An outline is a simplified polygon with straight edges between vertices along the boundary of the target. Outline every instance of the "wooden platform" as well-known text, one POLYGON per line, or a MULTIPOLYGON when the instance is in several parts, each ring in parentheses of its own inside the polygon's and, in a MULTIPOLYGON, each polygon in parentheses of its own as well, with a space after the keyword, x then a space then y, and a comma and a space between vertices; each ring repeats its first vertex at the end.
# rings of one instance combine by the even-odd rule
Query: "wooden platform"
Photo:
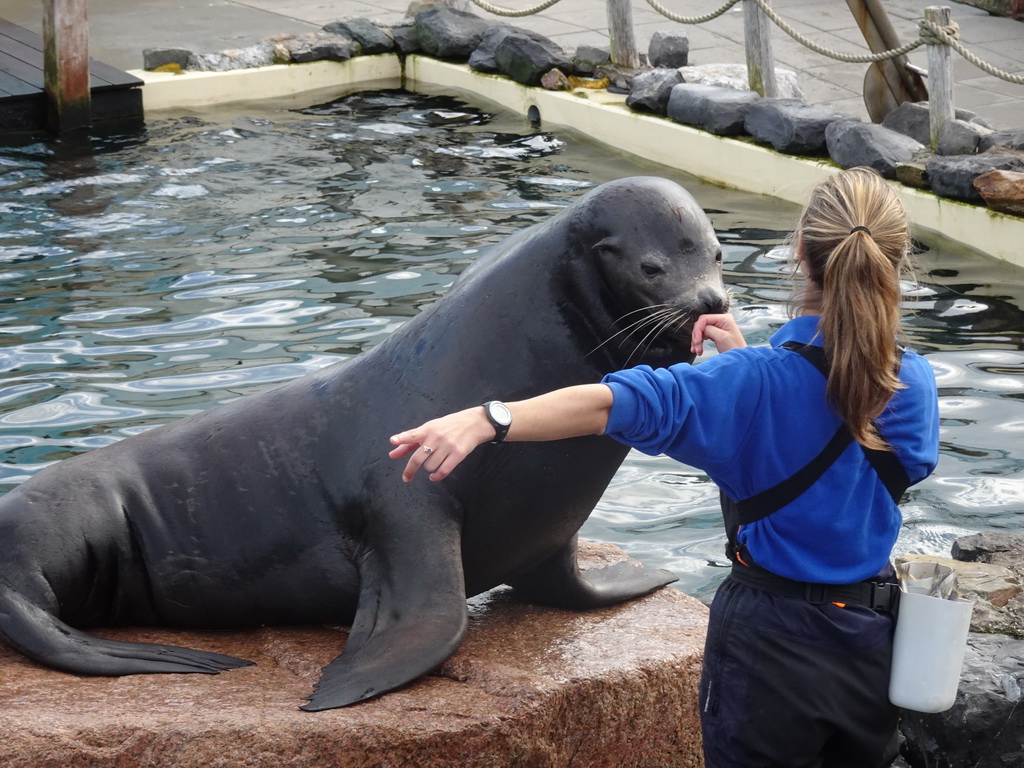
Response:
MULTIPOLYGON (((40 131, 47 128, 47 113, 44 89, 44 68, 43 41, 39 35, 0 18, 0 135, 7 133, 40 131)), ((142 81, 110 66, 91 59, 90 68, 93 120, 94 127, 102 128, 104 124, 141 123, 143 118, 142 81)))

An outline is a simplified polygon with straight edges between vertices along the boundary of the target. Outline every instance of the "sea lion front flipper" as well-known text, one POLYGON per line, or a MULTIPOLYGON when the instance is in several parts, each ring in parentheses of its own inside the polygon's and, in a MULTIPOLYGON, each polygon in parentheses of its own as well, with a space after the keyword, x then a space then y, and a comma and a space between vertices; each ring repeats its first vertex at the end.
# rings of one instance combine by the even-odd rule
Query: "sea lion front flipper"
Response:
POLYGON ((370 550, 360 565, 360 596, 355 618, 342 654, 325 667, 304 710, 316 711, 347 706, 393 690, 438 667, 459 647, 466 633, 468 616, 458 528, 449 520, 430 528, 430 533, 417 536, 412 533, 387 543, 387 551, 370 550))
POLYGON ((661 587, 676 581, 678 577, 670 571, 634 566, 625 561, 606 567, 580 571, 577 560, 577 537, 575 536, 552 556, 535 568, 508 582, 519 595, 528 601, 570 609, 588 609, 605 607, 647 594, 661 587))
POLYGON ((92 636, 68 626, 50 613, 36 605, 7 583, 0 579, 0 634, 25 655, 43 664, 75 674, 101 676, 159 673, 199 673, 214 674, 224 670, 253 665, 250 661, 215 653, 171 645, 117 641, 92 636))

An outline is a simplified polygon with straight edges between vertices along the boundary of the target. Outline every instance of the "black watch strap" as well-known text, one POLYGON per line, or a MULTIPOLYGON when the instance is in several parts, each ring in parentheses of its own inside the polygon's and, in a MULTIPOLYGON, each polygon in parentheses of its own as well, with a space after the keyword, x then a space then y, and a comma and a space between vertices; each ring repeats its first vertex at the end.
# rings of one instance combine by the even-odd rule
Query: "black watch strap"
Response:
POLYGON ((511 425, 511 413, 506 405, 499 401, 487 401, 483 406, 486 417, 495 430, 495 436, 491 443, 500 443, 504 441, 511 425))

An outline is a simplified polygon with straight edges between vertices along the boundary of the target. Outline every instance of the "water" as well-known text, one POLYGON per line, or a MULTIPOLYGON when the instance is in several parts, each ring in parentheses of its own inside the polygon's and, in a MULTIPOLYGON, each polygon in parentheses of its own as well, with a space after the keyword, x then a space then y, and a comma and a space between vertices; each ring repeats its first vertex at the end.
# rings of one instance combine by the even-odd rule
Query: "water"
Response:
MULTIPOLYGON (((326 366, 372 347, 445 291, 462 269, 491 244, 550 215, 596 184, 623 176, 655 173, 684 183, 708 211, 725 247, 725 267, 741 327, 751 343, 763 343, 785 319, 789 269, 783 242, 799 211, 785 202, 705 186, 677 172, 616 155, 569 132, 550 133, 512 115, 493 114, 450 98, 378 91, 307 109, 269 103, 156 120, 143 136, 118 137, 96 144, 90 157, 58 144, 0 148, 0 490, 6 490, 53 462, 326 366)), ((942 453, 937 473, 909 493, 899 550, 946 555, 956 536, 975 531, 1024 529, 1024 432, 1023 271, 947 244, 924 242, 916 280, 906 282, 909 343, 931 361, 941 387, 942 453)), ((616 543, 647 564, 677 571, 682 590, 707 598, 725 573, 724 542, 716 491, 702 473, 666 459, 633 452, 583 530, 584 537, 616 543)))

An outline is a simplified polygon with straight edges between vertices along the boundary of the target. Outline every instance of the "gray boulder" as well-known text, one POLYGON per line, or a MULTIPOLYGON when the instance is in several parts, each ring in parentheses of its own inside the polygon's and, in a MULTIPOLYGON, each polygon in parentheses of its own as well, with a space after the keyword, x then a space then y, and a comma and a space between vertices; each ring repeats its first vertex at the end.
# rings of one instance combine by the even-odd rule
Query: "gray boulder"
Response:
MULTIPOLYGON (((746 65, 740 64, 708 64, 710 65, 688 66, 681 68, 684 82, 703 85, 714 85, 745 91, 749 89, 749 83, 746 65)), ((799 86, 796 73, 791 70, 776 68, 775 72, 778 89, 777 97, 806 100, 799 86)))
POLYGON ((656 69, 643 72, 634 77, 626 101, 627 106, 635 110, 649 112, 660 115, 665 115, 672 88, 682 82, 682 77, 677 68, 669 69, 656 69))
POLYGON ((539 35, 523 33, 516 29, 500 41, 495 48, 495 60, 499 73, 506 75, 517 82, 529 86, 539 86, 544 75, 555 68, 564 72, 571 71, 572 64, 565 52, 555 43, 539 35))
POLYGON ((1024 129, 1015 129, 1013 130, 997 131, 983 137, 979 142, 978 152, 985 152, 995 147, 1005 147, 1018 150, 1024 150, 1024 129))
POLYGON ((348 37, 335 34, 313 34, 299 36, 282 40, 278 43, 288 52, 291 62, 299 63, 324 60, 331 61, 345 61, 359 54, 360 50, 358 45, 348 37))
POLYGON ((657 30, 653 33, 648 48, 648 58, 651 68, 680 68, 688 65, 689 42, 686 34, 680 31, 657 30))
POLYGON ((180 48, 151 48, 143 50, 144 70, 153 70, 170 65, 183 69, 187 68, 190 58, 195 55, 192 51, 180 48))
POLYGON ((672 87, 666 111, 669 118, 677 122, 698 127, 718 135, 738 135, 743 133, 746 114, 751 104, 760 98, 756 92, 735 90, 727 87, 683 83, 672 87))
MULTIPOLYGON (((930 146, 931 142, 929 106, 927 102, 905 102, 885 115, 881 124, 885 127, 911 137, 925 145, 930 146)), ((957 109, 954 112, 955 119, 985 128, 992 128, 985 121, 969 110, 957 109)))
POLYGON ((904 712, 899 726, 904 738, 904 752, 911 766, 970 766, 974 768, 1000 768, 1024 765, 1024 706, 1020 706, 1021 685, 1024 680, 1024 641, 1004 636, 972 633, 969 637, 956 700, 950 710, 934 714, 904 712))
POLYGON ((239 49, 229 49, 214 53, 193 54, 189 59, 187 69, 195 71, 226 71, 267 66, 276 63, 277 51, 277 44, 269 41, 262 41, 254 45, 239 49))
POLYGON ((574 69, 578 74, 586 76, 593 75, 599 67, 610 64, 610 49, 586 45, 581 45, 577 49, 573 57, 573 63, 574 69))
POLYGON ((980 142, 983 137, 994 132, 990 129, 986 128, 979 124, 967 122, 962 120, 952 120, 946 122, 940 130, 938 141, 935 148, 936 153, 940 155, 963 155, 974 154, 978 152, 980 142))
POLYGON ((941 196, 976 204, 984 204, 984 200, 973 184, 976 177, 993 170, 1024 171, 1024 159, 1020 156, 1005 154, 982 154, 980 155, 936 156, 927 161, 927 170, 931 191, 941 196))
POLYGON ((404 20, 392 27, 391 32, 394 39, 397 52, 403 55, 419 52, 421 49, 418 33, 413 19, 409 18, 404 20))
POLYGON ((457 10, 444 6, 436 6, 420 12, 415 17, 416 30, 422 51, 437 58, 466 60, 477 47, 485 34, 494 24, 467 12, 457 10))
POLYGON ((882 121, 881 125, 889 129, 910 137, 924 145, 930 145, 930 118, 927 103, 905 102, 886 114, 882 121))
POLYGON ((331 22, 323 27, 323 31, 335 35, 339 35, 349 38, 359 44, 363 55, 371 55, 392 52, 395 48, 395 41, 391 33, 365 18, 355 18, 346 20, 331 22))
POLYGON ((825 129, 833 122, 844 120, 859 121, 857 117, 822 107, 808 105, 799 100, 766 98, 751 103, 745 118, 745 131, 756 139, 769 144, 779 152, 797 155, 820 155, 826 152, 825 129))
POLYGON ((873 168, 886 178, 895 179, 897 163, 910 161, 924 146, 912 138, 879 125, 850 120, 842 120, 829 124, 825 131, 827 151, 831 159, 843 168, 865 166, 873 168))
POLYGON ((543 45, 547 44, 554 45, 549 39, 535 32, 511 26, 503 25, 490 28, 484 35, 479 44, 471 54, 468 61, 470 67, 478 71, 489 73, 497 73, 501 71, 496 60, 496 53, 498 45, 507 37, 514 34, 528 37, 543 45))

